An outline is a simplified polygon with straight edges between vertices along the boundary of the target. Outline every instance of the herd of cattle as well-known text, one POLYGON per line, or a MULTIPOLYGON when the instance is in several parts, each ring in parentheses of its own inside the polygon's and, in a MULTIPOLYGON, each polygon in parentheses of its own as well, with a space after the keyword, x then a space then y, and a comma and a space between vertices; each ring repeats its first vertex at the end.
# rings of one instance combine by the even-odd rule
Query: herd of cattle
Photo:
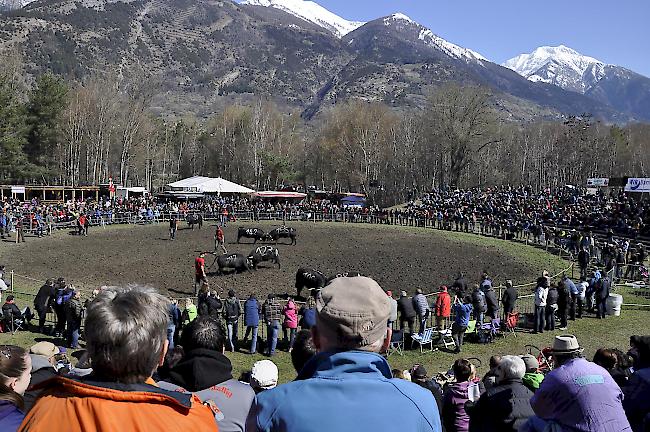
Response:
MULTIPOLYGON (((247 255, 239 253, 229 253, 216 256, 210 268, 217 266, 219 275, 224 274, 224 270, 232 270, 236 273, 258 269, 260 263, 269 262, 281 268, 279 250, 275 246, 263 245, 255 248, 247 255)), ((318 270, 310 268, 298 268, 295 285, 298 297, 300 297, 303 289, 307 288, 313 294, 325 286, 332 280, 338 277, 346 277, 361 276, 358 272, 341 273, 328 277, 318 270)), ((274 242, 276 246, 279 239, 290 239, 290 245, 296 245, 297 232, 293 227, 281 226, 267 233, 260 228, 238 228, 237 237, 237 243, 240 244, 242 239, 253 239, 254 246, 258 241, 274 242)))

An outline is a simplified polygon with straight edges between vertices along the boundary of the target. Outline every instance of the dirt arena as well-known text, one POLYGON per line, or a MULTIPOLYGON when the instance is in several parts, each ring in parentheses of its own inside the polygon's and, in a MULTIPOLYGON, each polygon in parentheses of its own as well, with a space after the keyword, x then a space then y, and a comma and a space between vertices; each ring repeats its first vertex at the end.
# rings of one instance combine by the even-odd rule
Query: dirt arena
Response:
MULTIPOLYGON (((430 292, 443 283, 450 283, 459 270, 464 271, 469 281, 476 281, 483 270, 488 271, 496 282, 511 277, 516 283, 532 281, 540 271, 540 263, 556 269, 560 260, 526 246, 473 236, 419 229, 359 224, 333 224, 296 222, 289 224, 298 230, 298 241, 296 246, 278 244, 282 268, 264 262, 259 270, 241 274, 217 276, 215 267, 209 270, 208 277, 210 284, 224 293, 233 288, 241 298, 253 293, 263 296, 271 292, 278 294, 295 293, 295 272, 300 267, 314 267, 328 275, 348 271, 356 271, 375 278, 384 289, 414 291, 418 287, 430 292), (522 255, 535 256, 535 260, 522 259, 522 255)), ((152 285, 173 296, 182 296, 193 291, 193 262, 199 251, 213 249, 214 223, 207 222, 202 229, 189 230, 184 223, 173 242, 168 239, 167 225, 92 227, 88 237, 79 237, 62 231, 49 238, 26 237, 27 243, 17 245, 7 241, 0 242, 0 262, 17 273, 39 279, 62 276, 79 288, 89 290, 99 286, 135 283, 152 285)), ((236 228, 259 226, 267 232, 279 224, 267 223, 237 223, 227 225, 225 230, 227 251, 247 254, 253 249, 252 240, 242 239, 248 244, 236 244, 236 228)), ((29 289, 29 281, 16 278, 16 288, 29 289)), ((211 265, 214 258, 207 254, 206 264, 211 265)))

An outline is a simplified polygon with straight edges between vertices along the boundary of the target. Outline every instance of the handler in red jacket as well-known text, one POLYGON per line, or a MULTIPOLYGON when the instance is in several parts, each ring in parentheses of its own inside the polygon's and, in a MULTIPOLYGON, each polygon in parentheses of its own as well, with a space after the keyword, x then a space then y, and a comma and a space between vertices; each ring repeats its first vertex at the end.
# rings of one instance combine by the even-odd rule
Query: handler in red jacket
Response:
POLYGON ((436 324, 439 330, 445 330, 449 318, 451 313, 451 298, 447 291, 448 290, 447 286, 441 286, 440 292, 437 297, 435 305, 436 324))

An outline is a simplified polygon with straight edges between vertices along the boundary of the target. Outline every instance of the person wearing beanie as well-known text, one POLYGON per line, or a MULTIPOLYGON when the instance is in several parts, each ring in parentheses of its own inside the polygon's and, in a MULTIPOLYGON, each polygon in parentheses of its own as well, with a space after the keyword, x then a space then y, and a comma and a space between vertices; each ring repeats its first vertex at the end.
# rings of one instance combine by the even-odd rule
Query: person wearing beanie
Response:
POLYGON ((539 362, 532 354, 527 354, 520 357, 522 358, 526 367, 526 372, 522 379, 523 384, 529 389, 533 392, 537 391, 541 384, 544 379, 544 375, 539 372, 539 362))
POLYGON ((386 326, 390 313, 390 301, 384 290, 372 279, 360 276, 335 279, 323 289, 317 300, 317 324, 312 329, 313 340, 318 352, 302 369, 295 380, 258 394, 249 414, 246 431, 271 431, 300 432, 361 430, 368 430, 441 431, 440 417, 433 397, 430 391, 403 380, 393 378, 389 364, 381 354, 386 351, 390 343, 392 331, 386 326))

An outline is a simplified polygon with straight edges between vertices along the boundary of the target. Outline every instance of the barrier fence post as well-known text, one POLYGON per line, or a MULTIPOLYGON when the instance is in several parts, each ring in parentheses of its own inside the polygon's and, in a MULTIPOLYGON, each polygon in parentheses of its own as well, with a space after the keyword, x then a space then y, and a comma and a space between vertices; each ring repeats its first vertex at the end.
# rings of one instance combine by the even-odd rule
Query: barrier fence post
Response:
POLYGON ((14 270, 11 270, 10 276, 11 275, 10 279, 11 287, 11 291, 13 294, 14 290, 14 270))

